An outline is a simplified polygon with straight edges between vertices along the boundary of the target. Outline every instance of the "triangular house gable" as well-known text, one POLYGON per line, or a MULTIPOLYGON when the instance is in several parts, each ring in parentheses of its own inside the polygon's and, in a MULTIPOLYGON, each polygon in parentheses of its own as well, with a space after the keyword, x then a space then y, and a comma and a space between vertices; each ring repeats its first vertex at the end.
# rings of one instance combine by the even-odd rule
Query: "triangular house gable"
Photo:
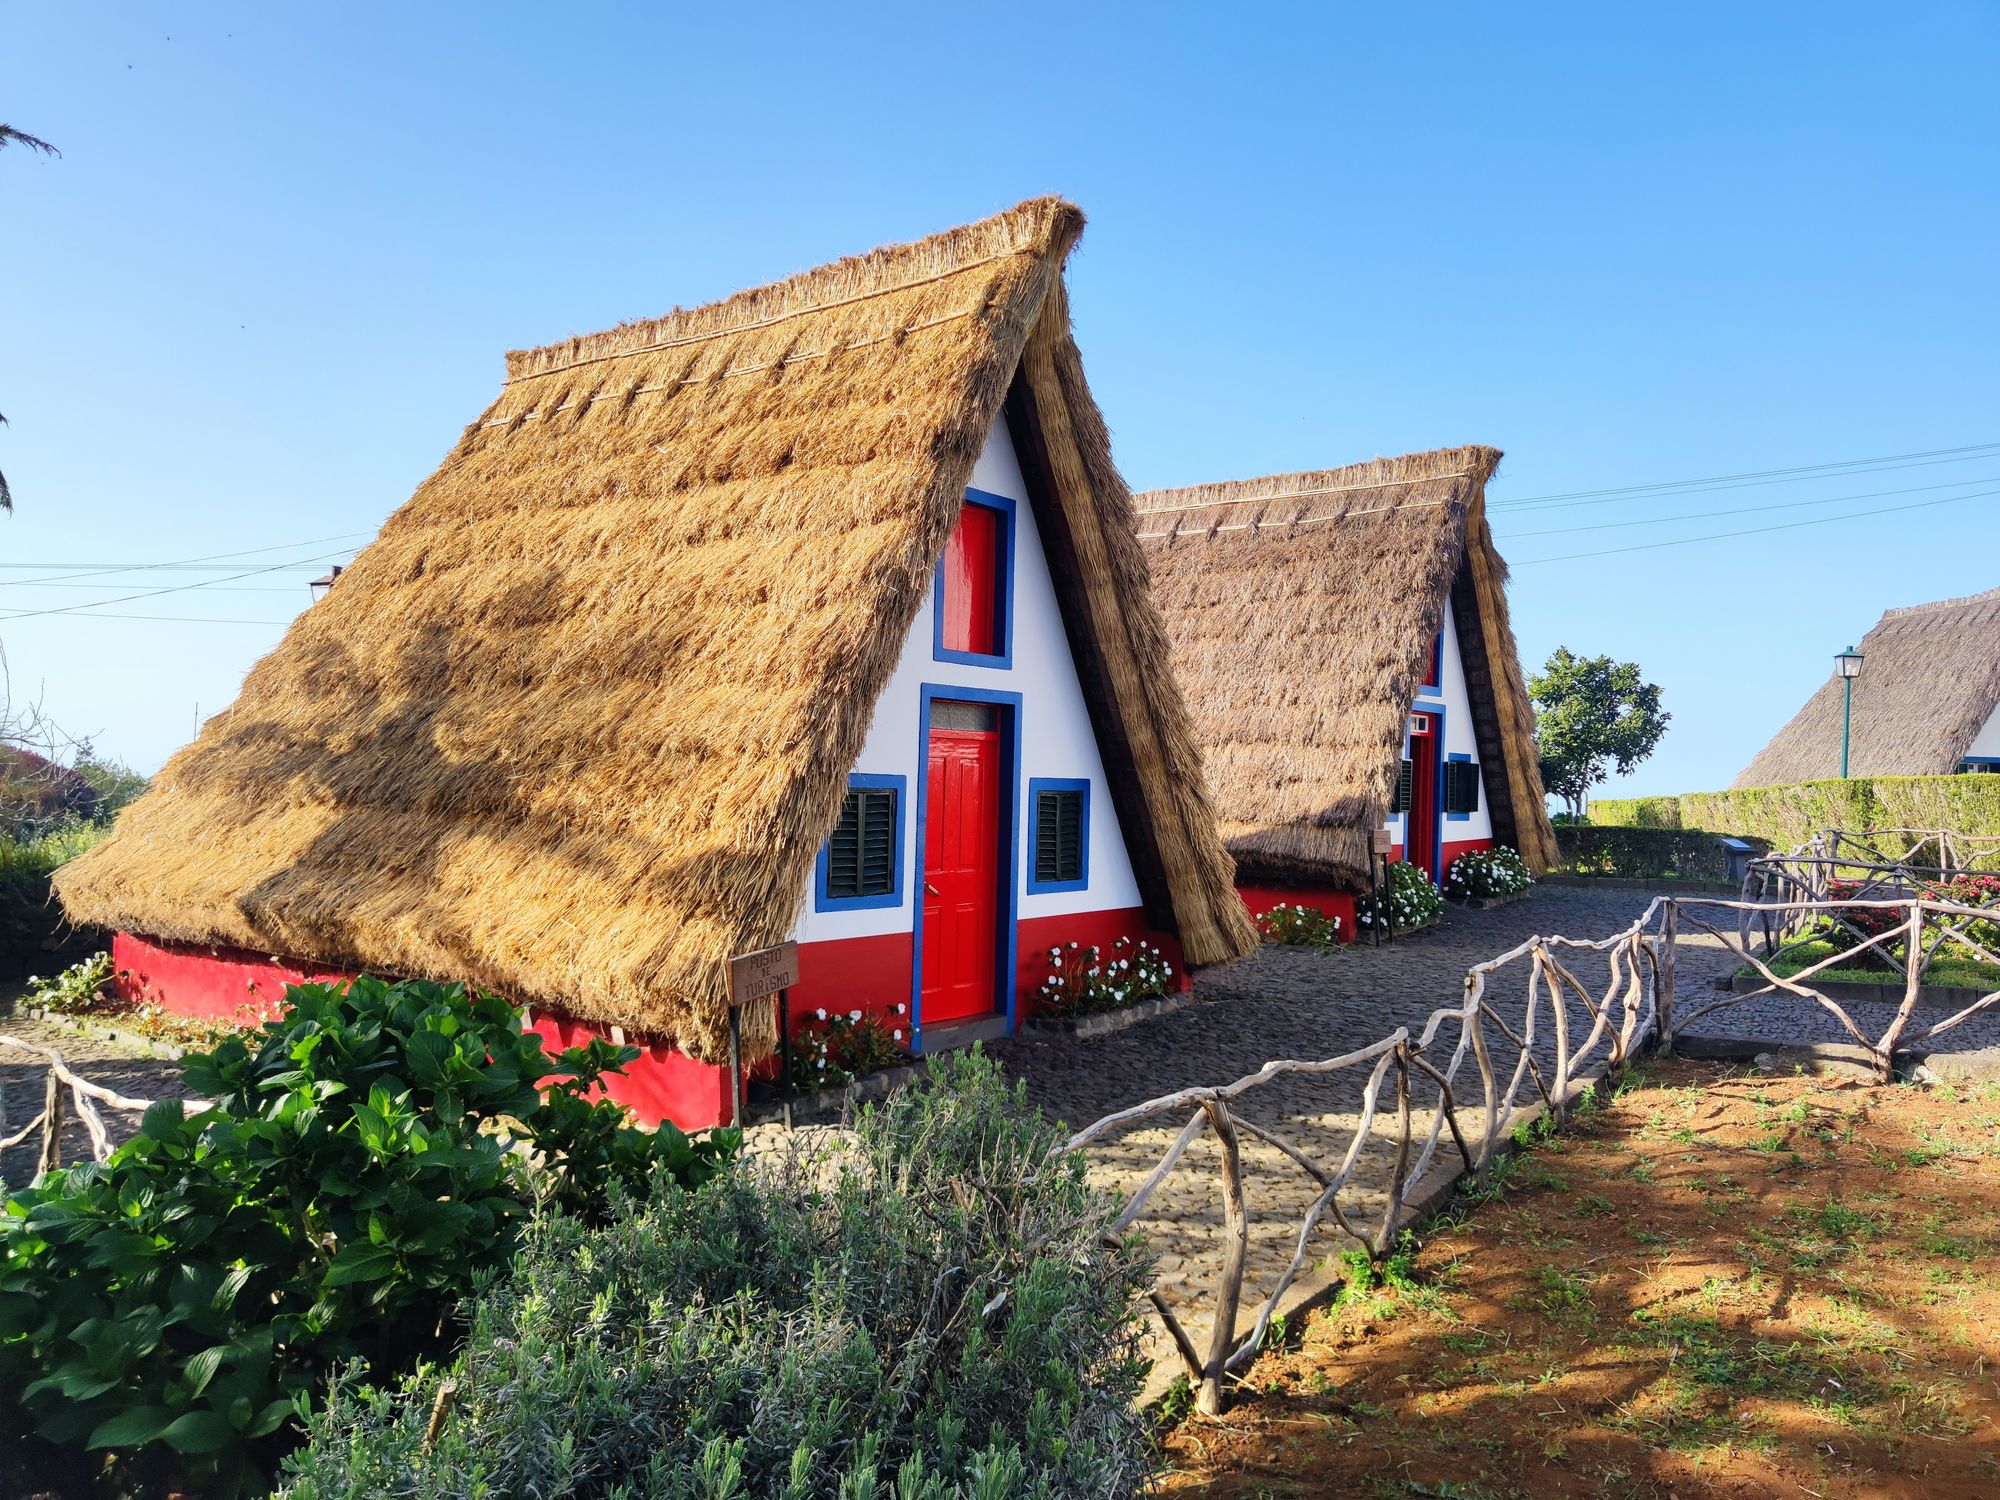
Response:
POLYGON ((1365 885, 1369 881, 1370 835, 1391 813, 1410 709, 1428 675, 1431 649, 1450 604, 1494 839, 1517 847, 1533 869, 1547 868, 1554 848, 1532 739, 1533 719, 1504 599, 1505 570, 1485 520, 1483 490, 1501 455, 1492 448, 1468 446, 1313 472, 1142 493, 1135 502, 1178 677, 1188 697, 1226 841, 1244 879, 1365 885))
MULTIPOLYGON (((1853 683, 1848 770, 1854 776, 1936 775, 1954 773, 1968 756, 2000 753, 1990 727, 2000 706, 2000 589, 1886 612, 1862 640, 1863 670, 1853 683)), ((1736 788, 1779 785, 1840 776, 1844 685, 1831 675, 1734 781, 1736 788)))
POLYGON ((470 981, 589 1020, 646 1029, 709 1061, 725 1052, 724 959, 785 937, 997 415, 1014 431, 1113 794, 1146 901, 1199 963, 1238 954, 1251 941, 1202 788, 1199 760, 1145 586, 1130 504, 1071 337, 1061 267, 1083 224, 1074 206, 1046 198, 934 238, 851 259, 694 310, 511 356, 502 393, 337 584, 252 671, 237 702, 169 763, 107 841, 63 872, 60 895, 75 919, 158 936, 470 981))

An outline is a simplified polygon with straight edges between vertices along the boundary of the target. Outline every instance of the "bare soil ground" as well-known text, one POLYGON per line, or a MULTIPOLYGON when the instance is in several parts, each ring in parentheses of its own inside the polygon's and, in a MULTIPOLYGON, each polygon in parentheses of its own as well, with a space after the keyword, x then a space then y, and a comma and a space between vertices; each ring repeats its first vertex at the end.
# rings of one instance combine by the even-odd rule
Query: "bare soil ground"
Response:
POLYGON ((1256 1363, 1232 1406, 1218 1422, 1191 1416, 1166 1437, 1166 1494, 1177 1497, 1345 1496, 1487 1500, 1518 1497, 1892 1497, 1929 1500, 2000 1496, 2000 1088, 1870 1087, 1676 1062, 1655 1064, 1576 1126, 1505 1163, 1490 1194, 1389 1269, 1388 1284, 1350 1293, 1256 1363))

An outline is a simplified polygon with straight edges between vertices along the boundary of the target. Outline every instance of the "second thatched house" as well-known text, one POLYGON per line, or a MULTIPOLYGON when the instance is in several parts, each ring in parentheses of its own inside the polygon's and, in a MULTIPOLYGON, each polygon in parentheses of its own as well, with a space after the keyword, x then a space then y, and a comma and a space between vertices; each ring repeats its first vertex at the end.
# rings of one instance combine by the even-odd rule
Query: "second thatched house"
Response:
MULTIPOLYGON (((792 936, 801 944, 793 1012, 867 1010, 924 1048, 1024 1017, 1053 944, 1143 937, 1198 965, 1245 953, 1255 936, 1234 894, 1122 482, 1071 335, 1062 266, 1083 225, 1076 208, 1049 198, 918 243, 879 250, 700 308, 509 356, 504 388, 415 495, 249 676, 239 700, 171 761, 106 842, 62 872, 59 892, 73 918, 119 930, 117 964, 128 987, 181 1009, 217 1011, 278 993, 287 977, 330 969, 464 980, 518 999, 561 1041, 594 1031, 651 1044, 622 1093, 643 1115, 703 1126, 728 1117, 726 961, 792 936)), ((751 1054, 771 1048, 776 1017, 767 1005, 744 1016, 751 1054)))
MULTIPOLYGON (((2000 772, 2000 589, 1888 611, 1860 642, 1861 668, 1852 681, 1851 721, 1848 725, 1848 774, 1857 777, 1910 776, 2000 772)), ((1731 784, 1737 788, 1781 785, 1840 776, 1845 688, 1841 677, 1831 675, 1731 784)))
POLYGON ((1498 843, 1516 847, 1536 872, 1548 868, 1554 847, 1532 736, 1533 719, 1503 594, 1506 574, 1484 517, 1484 486, 1501 455, 1491 448, 1465 446, 1321 471, 1142 493, 1135 501, 1178 677, 1190 703, 1224 834, 1246 903, 1259 912, 1278 899, 1316 904, 1354 931, 1352 898, 1371 882, 1371 834, 1387 828, 1394 851, 1440 881, 1454 857, 1498 843))

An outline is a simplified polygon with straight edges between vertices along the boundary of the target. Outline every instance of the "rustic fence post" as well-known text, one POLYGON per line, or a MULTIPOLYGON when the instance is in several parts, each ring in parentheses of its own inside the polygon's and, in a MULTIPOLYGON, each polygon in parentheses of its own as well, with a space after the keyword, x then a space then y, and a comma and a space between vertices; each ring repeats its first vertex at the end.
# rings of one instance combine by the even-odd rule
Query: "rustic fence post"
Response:
POLYGON ((1221 1148, 1225 1246, 1210 1341, 1196 1407, 1204 1415, 1217 1416, 1222 1408, 1222 1380, 1233 1343, 1247 1253, 1248 1225, 1242 1187, 1239 1137, 1226 1105, 1217 1098, 1202 1103, 1221 1148))
POLYGON ((1656 1007, 1660 1051, 1671 1054, 1674 1038, 1674 1015, 1676 999, 1677 968, 1676 963, 1679 914, 1677 901, 1670 896, 1665 903, 1662 921, 1662 943, 1656 1007))
POLYGON ((1875 1061, 1879 1076, 1884 1083, 1894 1080, 1894 1052, 1917 1004, 1926 961, 1922 949, 1924 917, 1924 903, 1920 899, 1913 902, 1906 940, 1905 970, 1906 974, 1904 997, 1894 1018, 1878 1045, 1875 1061))
POLYGON ((51 1066, 47 1076, 45 1103, 43 1142, 37 1176, 57 1170, 60 1160, 60 1140, 63 1123, 63 1097, 62 1084, 55 1067, 51 1066))

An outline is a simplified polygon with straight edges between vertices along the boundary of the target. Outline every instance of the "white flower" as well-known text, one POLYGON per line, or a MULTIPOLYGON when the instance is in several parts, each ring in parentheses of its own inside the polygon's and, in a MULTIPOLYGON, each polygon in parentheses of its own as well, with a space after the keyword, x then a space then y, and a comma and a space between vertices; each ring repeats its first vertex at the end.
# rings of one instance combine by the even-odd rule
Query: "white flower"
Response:
POLYGON ((904 1014, 907 1010, 907 1006, 903 1003, 897 1003, 894 1007, 894 1013, 898 1015, 904 1014))
POLYGON ((816 1018, 821 1021, 824 1021, 829 1017, 827 1012, 823 1007, 816 1010, 816 1018))
POLYGON ((899 1028, 892 1031, 892 1038, 899 1043, 903 1037, 903 1031, 899 1028))
POLYGON ((1068 945, 1069 950, 1074 951, 1078 950, 1080 944, 1073 939, 1068 945))
POLYGON ((853 1022, 859 1022, 862 1018, 863 1012, 859 1009, 854 1009, 849 1012, 849 1020, 853 1022))

